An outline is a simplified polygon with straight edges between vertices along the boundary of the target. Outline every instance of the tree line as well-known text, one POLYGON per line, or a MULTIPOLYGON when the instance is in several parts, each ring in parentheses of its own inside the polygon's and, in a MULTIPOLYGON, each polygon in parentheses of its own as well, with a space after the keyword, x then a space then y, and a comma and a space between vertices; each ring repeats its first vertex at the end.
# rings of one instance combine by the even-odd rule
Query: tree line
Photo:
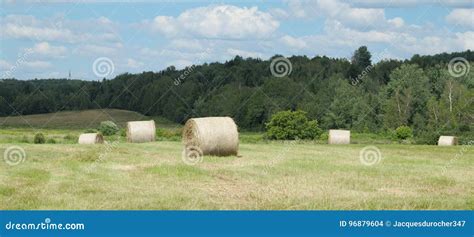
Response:
POLYGON ((46 113, 67 110, 78 110, 102 108, 111 108, 131 110, 152 116, 161 116, 179 123, 184 123, 188 118, 206 116, 232 116, 242 130, 262 130, 273 113, 286 110, 304 110, 310 119, 316 119, 322 129, 338 128, 364 132, 382 132, 403 125, 411 127, 416 134, 439 132, 472 133, 474 117, 474 75, 468 70, 473 67, 474 53, 470 51, 425 56, 415 55, 410 59, 404 60, 387 59, 372 64, 372 54, 363 46, 356 50, 350 60, 341 58, 294 56, 287 58, 291 64, 291 74, 281 77, 273 76, 270 69, 271 61, 281 56, 277 55, 267 60, 237 57, 224 63, 207 63, 178 70, 172 66, 158 72, 145 72, 137 74, 122 74, 110 80, 90 81, 59 79, 26 80, 5 79, 0 81, 0 116, 46 113), (450 65, 450 61, 459 57, 467 61, 463 69, 461 64, 450 65))

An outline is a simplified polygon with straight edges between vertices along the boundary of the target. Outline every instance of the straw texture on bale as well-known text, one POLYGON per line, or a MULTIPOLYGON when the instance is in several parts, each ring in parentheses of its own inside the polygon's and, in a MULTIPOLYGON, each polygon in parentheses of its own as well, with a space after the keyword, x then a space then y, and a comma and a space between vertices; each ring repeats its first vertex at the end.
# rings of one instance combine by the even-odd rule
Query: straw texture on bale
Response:
POLYGON ((438 142, 438 146, 450 146, 457 145, 458 141, 457 137, 453 136, 440 136, 438 142))
POLYGON ((127 137, 127 141, 133 143, 139 143, 150 142, 155 141, 156 131, 155 123, 152 119, 151 121, 131 121, 127 123, 127 128, 126 133, 127 137))
POLYGON ((228 117, 206 117, 204 118, 197 118, 189 119, 186 123, 183 130, 183 142, 186 147, 198 147, 201 151, 203 155, 211 155, 222 156, 237 155, 238 151, 239 143, 238 131, 237 126, 232 118, 228 117))
POLYGON ((350 131, 348 130, 337 130, 331 129, 333 130, 329 130, 328 143, 331 144, 350 144, 350 131))
POLYGON ((104 143, 104 140, 102 135, 98 133, 88 133, 84 134, 81 134, 79 137, 78 143, 81 144, 100 144, 104 143))

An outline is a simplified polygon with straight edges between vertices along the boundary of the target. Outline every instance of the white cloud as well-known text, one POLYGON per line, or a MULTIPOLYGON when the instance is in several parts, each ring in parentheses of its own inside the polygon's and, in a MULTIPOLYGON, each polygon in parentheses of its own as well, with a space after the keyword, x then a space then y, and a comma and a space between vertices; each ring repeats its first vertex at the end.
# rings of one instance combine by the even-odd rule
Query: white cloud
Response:
POLYGON ((158 50, 146 47, 139 49, 139 53, 141 56, 151 58, 160 56, 160 52, 158 50))
POLYGON ((460 33, 456 33, 456 41, 457 43, 460 47, 460 49, 465 50, 470 50, 474 49, 474 31, 466 31, 468 32, 460 33))
MULTIPOLYGON (((446 29, 442 30, 435 27, 431 27, 403 26, 399 28, 392 28, 363 31, 348 27, 338 21, 334 20, 325 22, 324 32, 322 34, 293 37, 296 41, 305 42, 306 46, 302 52, 306 52, 312 54, 326 55, 336 57, 349 57, 353 50, 362 45, 367 45, 369 50, 373 50, 373 54, 385 49, 384 56, 389 55, 393 58, 405 58, 410 57, 414 54, 428 55, 445 52, 462 51, 474 48, 474 32, 470 31, 462 33, 453 33, 446 29)), ((286 48, 290 50, 289 54, 301 54, 298 48, 290 47, 286 48)))
MULTIPOLYGON (((295 18, 305 18, 311 20, 316 17, 323 17, 325 24, 323 33, 296 37, 285 36, 280 39, 290 52, 297 54, 301 52, 308 52, 332 56, 341 56, 348 57, 354 49, 361 45, 366 45, 373 49, 387 49, 392 56, 400 58, 410 57, 414 54, 432 54, 465 50, 473 48, 474 41, 470 32, 451 32, 448 28, 444 28, 428 23, 421 25, 408 25, 402 17, 387 18, 384 9, 374 7, 383 1, 372 1, 363 7, 359 4, 353 4, 355 1, 327 0, 298 0, 288 2, 289 13, 295 18)), ((474 14, 471 9, 456 9, 445 19, 467 27, 472 27, 474 14)), ((407 4, 411 1, 403 1, 407 4)))
POLYGON ((185 59, 178 59, 176 60, 167 62, 166 65, 166 67, 173 66, 178 69, 182 69, 189 66, 193 65, 193 62, 185 59))
POLYGON ((287 35, 284 36, 280 38, 281 42, 282 42, 287 46, 293 49, 302 49, 307 47, 307 45, 305 41, 301 39, 297 38, 287 35))
POLYGON ((403 19, 399 17, 394 17, 396 18, 390 19, 389 18, 388 23, 392 25, 396 28, 400 28, 404 26, 405 24, 404 20, 403 19))
POLYGON ((118 42, 120 40, 115 32, 114 27, 117 27, 108 18, 102 17, 85 20, 76 20, 76 21, 65 19, 62 17, 54 17, 39 19, 34 16, 28 15, 8 15, 0 19, 0 23, 2 26, 0 29, 2 36, 19 39, 23 38, 28 39, 42 41, 54 41, 70 43, 84 43, 98 41, 118 42))
POLYGON ((325 26, 325 30, 328 36, 332 37, 335 42, 340 42, 347 43, 347 45, 352 45, 354 46, 358 44, 365 43, 389 43, 393 41, 398 33, 386 31, 378 31, 374 30, 368 31, 359 31, 355 29, 348 28, 341 23, 337 21, 328 21, 325 26))
POLYGON ((0 70, 10 70, 12 68, 12 64, 11 64, 5 60, 1 59, 0 60, 0 70))
POLYGON ((384 9, 370 8, 359 8, 351 6, 349 3, 336 0, 297 0, 288 2, 289 9, 293 16, 300 18, 304 18, 325 17, 326 19, 331 21, 336 20, 350 27, 366 30, 377 28, 378 29, 385 28, 391 26, 395 26, 400 27, 403 23, 402 18, 386 19, 384 9))
POLYGON ((351 5, 359 7, 376 8, 394 8, 409 7, 413 7, 427 5, 438 5, 444 7, 461 7, 459 8, 468 7, 473 7, 472 0, 399 0, 395 1, 379 0, 352 0, 348 1, 351 5))
POLYGON ((244 58, 249 58, 247 57, 256 58, 262 58, 263 56, 261 53, 257 52, 250 51, 238 49, 230 48, 227 51, 228 55, 231 57, 240 56, 244 58))
POLYGON ((144 63, 131 58, 127 59, 127 67, 135 69, 140 68, 144 66, 144 63))
POLYGON ((284 10, 280 8, 273 8, 269 10, 269 13, 273 16, 278 19, 286 19, 290 16, 287 11, 284 10))
POLYGON ((467 28, 474 29, 474 9, 456 9, 452 11, 445 18, 447 22, 453 25, 459 25, 467 28))
MULTIPOLYGON (((21 39, 29 38, 38 41, 32 48, 35 53, 27 61, 16 73, 30 76, 41 75, 52 70, 57 63, 42 60, 63 58, 70 55, 93 57, 105 56, 117 59, 117 68, 122 67, 124 71, 159 70, 171 65, 181 68, 194 64, 218 61, 223 62, 237 56, 267 59, 275 54, 290 55, 326 55, 332 57, 349 57, 355 49, 361 45, 367 45, 374 56, 385 49, 383 57, 402 58, 410 57, 414 54, 430 54, 474 49, 473 13, 472 9, 453 9, 445 19, 448 23, 463 27, 442 27, 437 22, 412 25, 400 17, 388 17, 384 9, 376 6, 386 4, 380 0, 333 0, 300 0, 287 2, 288 8, 271 8, 264 10, 258 8, 226 5, 214 5, 191 8, 172 16, 160 16, 136 23, 119 23, 105 17, 85 18, 78 20, 67 19, 65 15, 47 18, 24 15, 8 15, 0 17, 1 35, 9 43, 8 38, 21 39), (137 25, 149 31, 159 32, 167 37, 157 39, 148 35, 136 36, 137 41, 129 42, 130 30, 137 25), (323 29, 307 27, 312 24, 320 24, 322 19, 323 29), (285 27, 280 27, 280 22, 285 23, 285 27)), ((6 60, 0 60, 0 68, 6 68, 16 62, 16 55, 10 54, 6 60)), ((405 4, 413 4, 411 0, 393 2, 395 6, 405 4)), ((76 75, 90 76, 90 72, 75 72, 76 75)), ((449 1, 433 0, 444 4, 449 1)))
POLYGON ((117 44, 108 46, 99 45, 95 44, 83 44, 85 45, 81 45, 72 51, 74 52, 72 53, 79 55, 83 55, 104 56, 108 56, 113 55, 117 53, 119 48, 123 47, 122 46, 121 44, 117 44))
POLYGON ((279 26, 279 23, 271 14, 261 11, 256 7, 249 8, 245 7, 241 8, 236 6, 228 5, 218 5, 214 6, 200 7, 187 10, 183 12, 177 17, 163 16, 157 16, 152 22, 145 22, 145 26, 148 27, 169 37, 192 35, 196 37, 208 38, 235 39, 260 38, 266 38, 271 36, 279 26))
POLYGON ((173 17, 165 16, 158 16, 153 19, 153 21, 150 25, 151 29, 155 31, 157 31, 164 34, 168 36, 174 36, 178 34, 179 32, 179 25, 175 20, 173 17))
POLYGON ((73 41, 74 37, 70 30, 62 29, 56 29, 48 27, 41 27, 22 25, 18 25, 11 23, 7 23, 3 28, 3 34, 10 37, 15 38, 28 38, 34 40, 50 40, 69 41, 67 42, 73 41))
POLYGON ((24 63, 25 67, 27 67, 31 69, 43 69, 50 68, 52 66, 51 62, 47 61, 44 61, 37 60, 33 61, 25 61, 24 63))
POLYGON ((35 44, 32 49, 31 53, 37 54, 41 56, 51 57, 55 57, 60 58, 64 57, 67 51, 67 48, 63 46, 53 46, 51 45, 47 42, 42 42, 35 44))
POLYGON ((172 39, 170 43, 170 47, 175 49, 182 50, 197 51, 201 51, 204 49, 203 46, 199 40, 191 39, 172 39))

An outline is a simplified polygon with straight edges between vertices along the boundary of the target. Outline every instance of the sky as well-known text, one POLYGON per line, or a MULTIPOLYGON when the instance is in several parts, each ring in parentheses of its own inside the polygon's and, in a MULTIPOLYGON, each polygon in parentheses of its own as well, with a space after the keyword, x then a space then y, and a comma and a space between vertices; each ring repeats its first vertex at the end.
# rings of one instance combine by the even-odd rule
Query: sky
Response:
POLYGON ((56 0, 0 0, 0 78, 32 79, 37 78, 68 78, 70 72, 73 79, 94 80, 109 79, 126 72, 135 73, 146 71, 159 71, 171 66, 181 69, 191 65, 230 60, 237 56, 267 59, 277 54, 286 56, 299 55, 350 58, 355 49, 365 44, 369 49, 375 62, 388 58, 405 59, 415 54, 428 55, 446 52, 474 50, 474 0, 403 0, 399 1, 365 0, 336 0, 230 1, 196 1, 190 0, 164 1, 56 0))

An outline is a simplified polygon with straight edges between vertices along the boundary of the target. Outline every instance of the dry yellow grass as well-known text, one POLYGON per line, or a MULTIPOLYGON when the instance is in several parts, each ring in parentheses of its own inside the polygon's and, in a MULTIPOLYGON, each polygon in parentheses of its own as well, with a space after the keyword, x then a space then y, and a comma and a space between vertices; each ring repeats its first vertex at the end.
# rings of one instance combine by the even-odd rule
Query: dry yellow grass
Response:
POLYGON ((73 111, 64 111, 55 113, 28 115, 4 117, 0 117, 0 126, 7 127, 26 127, 28 128, 33 127, 37 129, 44 128, 64 128, 68 129, 75 128, 96 128, 103 121, 109 120, 113 121, 124 128, 127 121, 147 119, 146 117, 136 112, 124 110, 112 109, 97 109, 95 110, 73 111))
MULTIPOLYGON (((400 145, 378 145, 382 155, 381 162, 370 167, 361 163, 359 153, 365 145, 342 145, 337 147, 326 145, 283 143, 255 144, 241 144, 240 153, 243 157, 204 157, 203 162, 193 166, 186 165, 181 158, 182 146, 180 142, 156 142, 143 144, 114 143, 107 145, 88 146, 67 144, 43 145, 21 144, 27 155, 25 162, 12 167, 4 162, 0 162, 0 209, 272 209, 470 209, 474 209, 474 178, 473 174, 474 154, 473 148, 466 146, 449 147, 400 145)), ((5 150, 15 144, 0 144, 0 153, 5 150)))

